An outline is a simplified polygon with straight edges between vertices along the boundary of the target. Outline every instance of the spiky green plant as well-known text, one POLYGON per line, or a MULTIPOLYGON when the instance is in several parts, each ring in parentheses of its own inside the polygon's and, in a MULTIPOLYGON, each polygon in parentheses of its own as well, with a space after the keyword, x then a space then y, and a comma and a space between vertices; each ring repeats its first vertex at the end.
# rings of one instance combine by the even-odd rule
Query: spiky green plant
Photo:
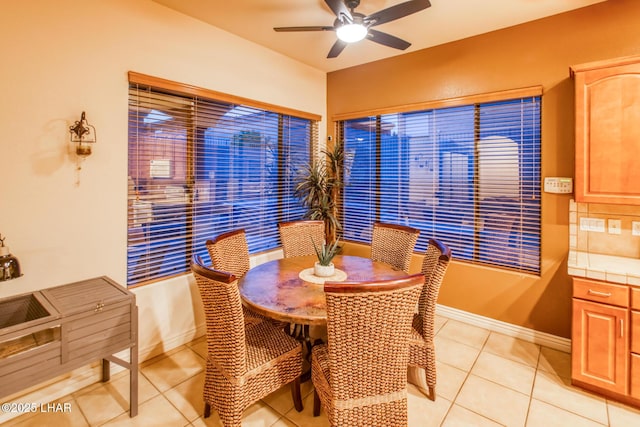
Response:
POLYGON ((312 237, 311 239, 319 262, 323 266, 328 266, 331 262, 334 257, 341 251, 341 247, 338 247, 339 239, 330 244, 326 244, 324 241, 320 249, 316 244, 312 237))
POLYGON ((338 205, 344 183, 341 178, 345 155, 342 143, 336 142, 331 151, 321 151, 325 156, 324 160, 305 165, 298 173, 294 194, 307 209, 305 218, 316 220, 323 220, 325 224, 325 238, 327 242, 333 242, 341 226, 338 216, 338 205))

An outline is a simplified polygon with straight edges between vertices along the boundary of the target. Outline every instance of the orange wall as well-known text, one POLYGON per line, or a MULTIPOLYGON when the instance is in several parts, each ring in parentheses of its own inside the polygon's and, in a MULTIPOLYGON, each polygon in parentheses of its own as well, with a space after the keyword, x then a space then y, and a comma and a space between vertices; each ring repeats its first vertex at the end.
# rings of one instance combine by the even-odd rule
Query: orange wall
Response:
MULTIPOLYGON (((640 54, 640 0, 609 0, 602 3, 574 11, 432 48, 330 73, 327 77, 328 136, 334 134, 332 115, 539 85, 543 85, 542 116, 542 176, 574 176, 573 83, 569 77, 569 67, 575 64, 614 57, 640 54)), ((542 194, 542 272, 540 277, 513 273, 456 262, 449 267, 438 303, 513 324, 564 337, 570 337, 571 282, 567 272, 568 238, 568 206, 571 195, 542 194)), ((414 267, 419 269, 419 262, 415 260, 414 267)))

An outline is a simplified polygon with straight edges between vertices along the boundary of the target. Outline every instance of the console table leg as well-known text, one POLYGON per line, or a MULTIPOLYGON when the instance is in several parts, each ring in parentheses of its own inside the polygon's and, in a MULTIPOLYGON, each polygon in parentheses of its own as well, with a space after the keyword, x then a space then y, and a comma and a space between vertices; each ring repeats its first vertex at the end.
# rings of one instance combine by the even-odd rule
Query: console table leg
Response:
POLYGON ((110 364, 109 360, 105 359, 102 359, 102 382, 106 382, 110 380, 110 364))
POLYGON ((137 306, 133 306, 133 311, 135 315, 133 318, 134 334, 134 342, 130 350, 130 402, 130 417, 135 417, 138 413, 138 372, 139 368, 138 363, 138 337, 137 333, 138 327, 138 311, 137 306))

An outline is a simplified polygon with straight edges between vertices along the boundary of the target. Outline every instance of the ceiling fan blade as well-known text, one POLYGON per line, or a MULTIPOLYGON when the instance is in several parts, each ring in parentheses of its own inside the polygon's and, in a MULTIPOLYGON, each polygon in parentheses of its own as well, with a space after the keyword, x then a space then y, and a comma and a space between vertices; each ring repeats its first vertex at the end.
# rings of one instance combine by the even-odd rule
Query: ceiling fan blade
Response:
POLYGON ((374 26, 389 22, 406 16, 418 12, 431 6, 430 0, 410 0, 374 13, 364 18, 364 22, 369 26, 374 26))
POLYGON ((352 22, 353 20, 351 13, 345 4, 343 0, 325 0, 325 2, 341 22, 352 22))
POLYGON ((344 49, 347 45, 347 43, 340 40, 337 40, 332 47, 329 52, 327 56, 327 58, 334 58, 338 56, 344 49))
POLYGON ((287 32, 308 31, 333 31, 335 30, 333 26, 299 26, 295 27, 274 27, 275 32, 287 32))
POLYGON ((383 45, 401 50, 404 50, 411 46, 411 43, 386 33, 371 29, 370 28, 367 35, 367 39, 383 45))

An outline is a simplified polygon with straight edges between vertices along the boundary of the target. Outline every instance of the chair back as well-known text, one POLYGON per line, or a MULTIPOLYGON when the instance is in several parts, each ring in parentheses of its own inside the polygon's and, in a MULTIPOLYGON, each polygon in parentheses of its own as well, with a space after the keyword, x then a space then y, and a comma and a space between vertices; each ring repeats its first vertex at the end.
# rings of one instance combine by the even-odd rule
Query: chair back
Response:
POLYGON ((283 222, 279 223, 279 232, 285 258, 310 255, 315 255, 314 242, 319 249, 325 241, 325 228, 324 221, 318 220, 302 220, 300 221, 283 222))
POLYGON ((387 263, 402 271, 408 272, 410 267, 411 257, 420 232, 418 229, 402 225, 375 222, 373 226, 373 232, 371 246, 371 259, 387 263))
POLYGON ((191 264, 191 268, 197 283, 204 309, 207 330, 206 334, 207 338, 208 356, 212 363, 229 378, 238 378, 246 372, 246 353, 244 319, 241 300, 236 277, 231 274, 206 267, 199 256, 194 255, 191 264))
MULTIPOLYGON (((327 282, 324 286, 326 296, 329 367, 331 386, 335 401, 346 407, 361 407, 370 406, 371 402, 388 403, 395 408, 392 412, 406 415, 406 376, 408 360, 408 344, 413 314, 425 277, 420 273, 405 278, 383 281, 357 282, 327 282), (393 402, 400 402, 399 410, 393 402)), ((407 424, 396 419, 384 421, 384 425, 398 425, 407 424)), ((386 412, 381 406, 370 410, 386 412)))
POLYGON ((424 256, 421 270, 425 277, 424 287, 421 292, 418 304, 418 312, 422 316, 423 324, 423 334, 433 334, 433 328, 426 325, 434 325, 435 310, 439 292, 443 279, 451 259, 451 250, 447 245, 436 239, 429 239, 429 243, 424 256))
POLYGON ((212 263, 214 269, 230 273, 239 278, 243 276, 250 269, 250 261, 245 229, 238 229, 218 235, 215 239, 206 241, 206 246, 210 256, 212 263))

